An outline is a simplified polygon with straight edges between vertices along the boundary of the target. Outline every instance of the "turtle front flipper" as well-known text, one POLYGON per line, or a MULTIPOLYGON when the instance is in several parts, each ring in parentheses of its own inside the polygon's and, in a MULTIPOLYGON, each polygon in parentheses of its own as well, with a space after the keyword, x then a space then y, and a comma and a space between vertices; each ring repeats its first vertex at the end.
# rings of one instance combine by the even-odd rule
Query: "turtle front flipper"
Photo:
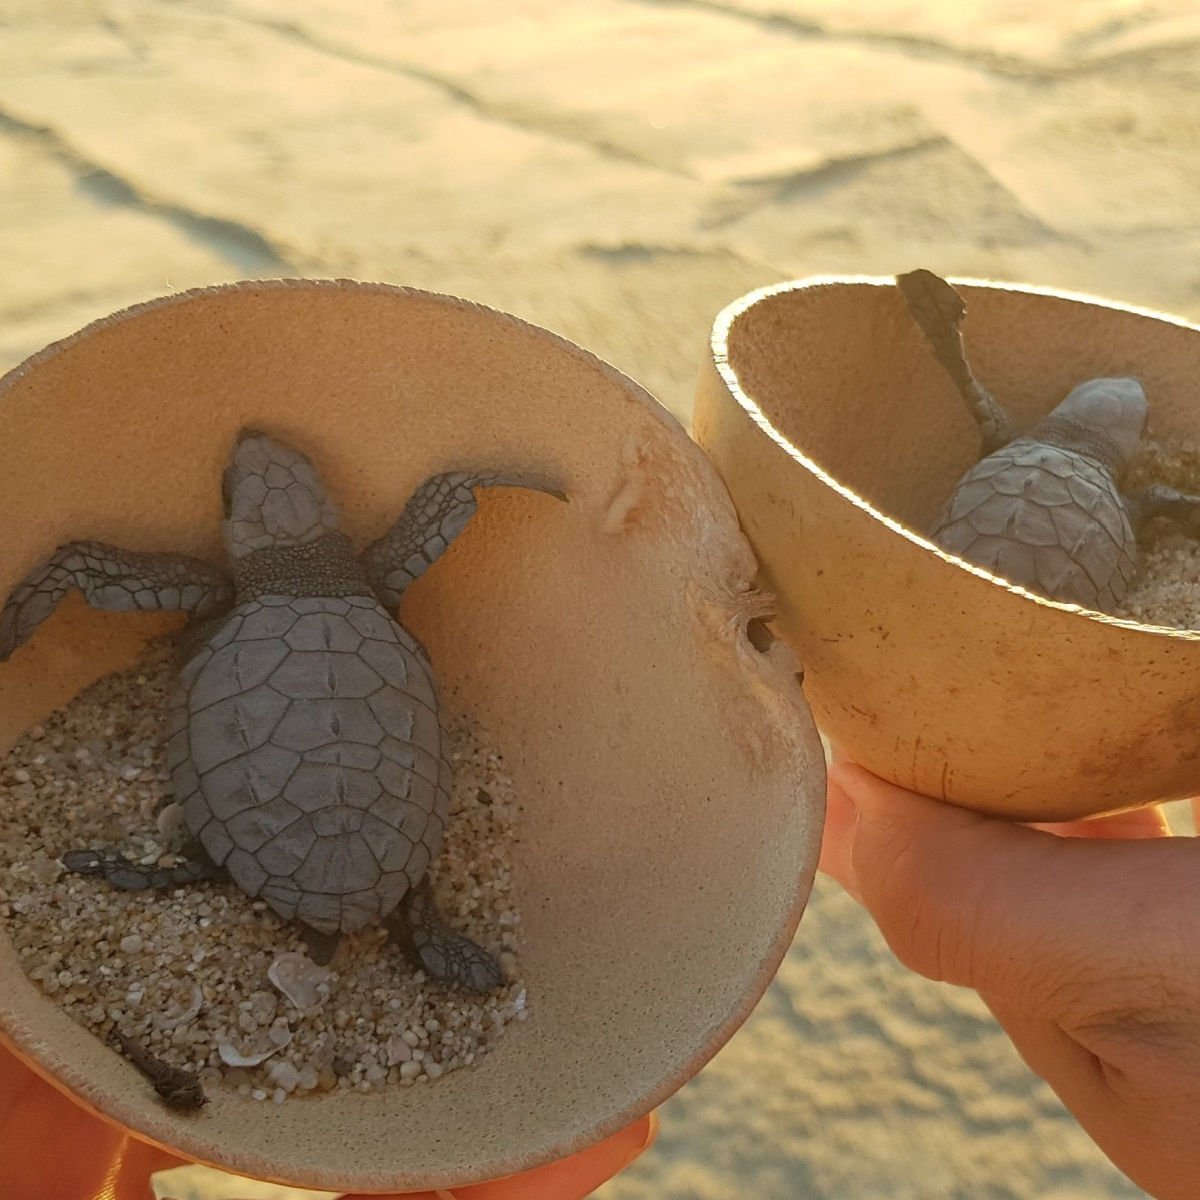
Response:
POLYGON ((1136 528, 1144 522, 1156 517, 1166 518, 1177 523, 1192 536, 1200 535, 1200 496, 1185 493, 1166 485, 1151 485, 1127 495, 1126 500, 1131 522, 1136 528))
POLYGON ((939 276, 924 268, 896 275, 896 283, 904 298, 910 315, 923 333, 936 359, 952 380, 980 428, 983 455, 988 455, 1013 439, 1014 432, 1009 418, 993 396, 981 386, 970 368, 963 345, 961 323, 965 314, 965 302, 955 288, 939 276))
POLYGON ((384 921, 395 940, 404 946, 431 978, 441 982, 475 991, 491 991, 503 986, 504 976, 494 957, 476 943, 450 929, 439 912, 427 877, 410 892, 401 906, 384 921))
POLYGON ((109 611, 186 611, 203 618, 232 603, 234 587, 224 571, 203 560, 181 555, 135 552, 96 542, 72 542, 61 547, 35 569, 13 590, 0 614, 0 661, 6 660, 56 608, 71 588, 79 588, 90 606, 109 611))
POLYGON ((224 871, 209 860, 200 856, 185 859, 176 866, 168 868, 143 866, 114 851, 101 849, 78 849, 65 852, 60 860, 65 868, 72 873, 102 877, 109 885, 120 890, 165 890, 184 886, 200 881, 224 878, 224 871))
POLYGON ((478 507, 474 490, 481 487, 516 487, 541 491, 565 501, 565 494, 549 482, 490 474, 456 472, 435 475, 419 487, 408 502, 403 512, 388 532, 367 547, 361 558, 372 586, 383 603, 394 609, 406 588, 434 563, 463 529, 478 507))

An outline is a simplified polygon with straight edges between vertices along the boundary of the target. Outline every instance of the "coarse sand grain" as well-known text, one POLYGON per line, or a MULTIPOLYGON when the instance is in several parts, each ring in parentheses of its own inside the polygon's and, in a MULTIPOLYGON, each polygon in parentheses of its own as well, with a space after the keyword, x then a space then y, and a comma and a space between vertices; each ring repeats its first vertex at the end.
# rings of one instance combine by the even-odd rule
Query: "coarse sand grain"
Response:
MULTIPOLYGON (((1195 525, 1186 530, 1179 522, 1162 518, 1150 519, 1140 532, 1138 568, 1131 586, 1115 615, 1144 624, 1183 630, 1200 629, 1200 542, 1195 535, 1200 529, 1200 512, 1195 525)), ((1200 492, 1200 446, 1190 442, 1161 443, 1147 438, 1123 481, 1124 491, 1131 492, 1151 484, 1164 484, 1188 493, 1200 492)))
POLYGON ((246 1097, 283 1103, 289 1096, 422 1084, 481 1060, 511 1021, 527 1018, 526 990, 519 971, 520 915, 513 894, 511 855, 520 809, 499 755, 465 716, 448 723, 454 779, 450 819, 442 851, 429 872, 440 908, 451 925, 497 955, 507 982, 496 992, 475 995, 436 984, 414 967, 381 926, 346 936, 327 970, 311 962, 298 929, 229 883, 204 883, 167 891, 120 892, 99 879, 66 873, 58 857, 71 848, 111 847, 143 865, 172 865, 185 836, 163 764, 163 729, 175 673, 173 639, 163 639, 135 668, 102 679, 21 739, 0 764, 0 916, 27 975, 79 1022, 103 1038, 118 1030, 170 1065, 197 1071, 206 1087, 229 1087, 246 1097))

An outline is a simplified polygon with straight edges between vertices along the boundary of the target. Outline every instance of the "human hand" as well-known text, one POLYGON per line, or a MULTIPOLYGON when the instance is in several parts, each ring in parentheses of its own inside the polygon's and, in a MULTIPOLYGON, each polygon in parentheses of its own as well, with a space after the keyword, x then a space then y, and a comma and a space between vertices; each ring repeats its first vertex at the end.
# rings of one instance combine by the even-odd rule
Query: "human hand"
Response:
MULTIPOLYGON (((0 1163, 3 1169, 3 1195, 51 1200, 78 1200, 99 1195, 111 1200, 146 1200, 156 1174, 187 1165, 183 1158, 133 1137, 122 1127, 101 1117, 74 1097, 42 1079, 0 1039, 0 1163)), ((636 1159, 655 1140, 658 1117, 652 1112, 606 1138, 565 1158, 499 1180, 446 1189, 393 1195, 389 1200, 493 1200, 582 1200, 636 1159)), ((233 1176, 224 1175, 229 1191, 208 1185, 212 1195, 244 1194, 233 1176)), ((367 1196, 347 1195, 346 1200, 372 1200, 367 1196)))
POLYGON ((821 867, 867 908, 900 961, 923 976, 977 990, 1031 1068, 1046 1080, 1105 1153, 1129 1178, 1161 1200, 1200 1197, 1200 841, 1172 837, 1160 810, 1150 809, 1066 825, 1027 827, 936 802, 884 782, 855 764, 831 765, 821 867))

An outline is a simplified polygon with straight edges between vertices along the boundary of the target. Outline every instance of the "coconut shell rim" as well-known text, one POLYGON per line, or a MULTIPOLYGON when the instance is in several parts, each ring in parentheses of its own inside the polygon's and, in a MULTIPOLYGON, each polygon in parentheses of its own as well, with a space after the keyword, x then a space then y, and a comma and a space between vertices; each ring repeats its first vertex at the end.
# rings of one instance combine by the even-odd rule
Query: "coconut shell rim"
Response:
MULTIPOLYGON (((715 317, 709 342, 713 364, 725 389, 755 427, 796 463, 834 493, 894 533, 943 562, 1039 606, 1070 613, 1103 626, 1186 642, 1200 642, 1200 631, 1146 624, 1044 597, 950 553, 874 506, 870 501, 847 486, 796 446, 768 417, 743 386, 729 351, 729 334, 738 319, 756 305, 777 295, 833 285, 894 287, 894 277, 862 274, 830 274, 809 276, 756 288, 728 303, 715 317)), ((963 276, 945 276, 948 283, 971 288, 1038 295, 1136 315, 1199 333, 1200 328, 1178 316, 1085 293, 1039 285, 995 281, 963 276)))
MULTIPOLYGON (((514 1155, 502 1165, 501 1171, 431 1172, 407 1180, 398 1172, 390 1185, 379 1187, 377 1173, 364 1172, 348 1179, 316 1172, 301 1178, 278 1172, 264 1163, 222 1161, 193 1143, 186 1149, 168 1138, 157 1102, 124 1098, 124 1091, 111 1091, 104 1097, 95 1096, 91 1079, 50 1052, 32 1024, 14 1027, 6 1005, 0 1004, 0 1042, 44 1081, 98 1118, 138 1140, 191 1161, 278 1185, 352 1190, 364 1194, 391 1195, 398 1189, 436 1190, 494 1181, 561 1160, 600 1142, 657 1108, 690 1080, 721 1050, 752 1013, 776 974, 791 945, 810 898, 817 871, 825 811, 824 781, 809 799, 808 814, 813 830, 803 861, 797 863, 796 883, 778 931, 751 976, 739 1004, 700 1042, 693 1053, 653 1089, 584 1133, 566 1137, 547 1149, 514 1155), (115 1112, 106 1111, 99 1104, 116 1096, 115 1112)), ((543 344, 589 363, 662 423, 689 441, 704 460, 727 501, 734 526, 740 528, 735 507, 720 474, 683 425, 643 385, 587 348, 545 327, 479 301, 420 287, 341 277, 291 277, 246 278, 168 293, 119 308, 42 347, 0 377, 0 406, 9 390, 32 370, 102 330, 151 311, 225 293, 264 290, 350 290, 429 300, 459 311, 474 311, 537 336, 543 344)), ((819 749, 819 738, 806 701, 811 743, 819 749)), ((38 1001, 55 1003, 36 989, 38 1001)))
MULTIPOLYGON (((757 1007, 787 954, 806 909, 815 880, 821 840, 814 837, 785 925, 761 964, 742 1003, 704 1043, 696 1053, 656 1089, 584 1134, 564 1139, 547 1151, 515 1155, 499 1175, 488 1173, 430 1173, 410 1185, 417 1190, 440 1190, 501 1181, 538 1167, 547 1166, 592 1147, 657 1109, 690 1081, 723 1049, 757 1007)), ((103 1122, 140 1141, 188 1161, 233 1174, 286 1187, 347 1190, 364 1195, 394 1196, 397 1187, 363 1186, 367 1175, 350 1182, 318 1174, 304 1179, 255 1167, 251 1176, 232 1163, 187 1150, 146 1129, 136 1128, 104 1109, 78 1085, 89 1081, 67 1063, 60 1074, 55 1074, 41 1058, 0 1020, 0 1044, 45 1082, 103 1122)), ((823 828, 825 806, 823 798, 810 815, 820 817, 819 827, 823 828)), ((137 1114, 149 1110, 144 1102, 133 1107, 137 1114)), ((404 1192, 411 1190, 409 1182, 403 1184, 404 1192)))

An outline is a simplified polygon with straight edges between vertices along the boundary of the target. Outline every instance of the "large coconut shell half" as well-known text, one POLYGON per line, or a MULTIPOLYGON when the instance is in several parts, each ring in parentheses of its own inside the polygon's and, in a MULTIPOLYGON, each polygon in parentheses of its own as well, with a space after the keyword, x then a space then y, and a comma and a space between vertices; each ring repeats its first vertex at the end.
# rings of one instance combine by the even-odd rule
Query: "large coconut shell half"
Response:
MULTIPOLYGON (((277 435, 313 458, 357 546, 380 534, 430 473, 466 466, 533 473, 560 482, 570 502, 510 489, 486 493, 468 529, 407 596, 401 617, 428 649, 448 707, 475 715, 503 753, 524 810, 513 872, 524 919, 523 965, 531 1012, 481 1064, 421 1087, 296 1099, 277 1109, 219 1090, 198 1117, 179 1117, 163 1108, 133 1069, 25 980, 8 939, 0 937, 0 1031, 37 1070, 133 1134, 205 1163, 288 1183, 366 1192, 443 1187, 510 1174, 583 1148, 651 1109, 697 1071, 747 1016, 788 947, 812 882, 821 826, 824 759, 784 643, 760 654, 746 634, 763 601, 751 588, 757 570, 718 475, 678 425, 642 389, 578 347, 508 316, 453 298, 383 286, 305 282, 243 284, 171 297, 116 315, 43 352, 4 379, 0 397, 0 594, 61 541, 78 538, 219 557, 220 476, 237 432, 248 424, 277 435)), ((99 613, 70 601, 0 671, 0 749, 101 674, 128 663, 166 618, 99 613)))
MULTIPOLYGON (((890 781, 979 810, 1021 819, 1066 820, 1200 793, 1200 634, 1147 627, 1041 599, 942 552, 921 535, 959 476, 980 454, 978 429, 910 317, 891 279, 821 278, 786 283, 744 295, 718 315, 699 386, 695 432, 730 488, 768 586, 778 593, 781 629, 803 659, 806 692, 820 728, 850 756, 890 781)), ((1160 315, 1059 292, 955 280, 967 303, 964 333, 974 372, 1023 426, 1049 411, 1075 384, 1094 376, 1135 376, 1146 386, 1152 434, 1164 442, 1200 436, 1200 329, 1160 315)))

